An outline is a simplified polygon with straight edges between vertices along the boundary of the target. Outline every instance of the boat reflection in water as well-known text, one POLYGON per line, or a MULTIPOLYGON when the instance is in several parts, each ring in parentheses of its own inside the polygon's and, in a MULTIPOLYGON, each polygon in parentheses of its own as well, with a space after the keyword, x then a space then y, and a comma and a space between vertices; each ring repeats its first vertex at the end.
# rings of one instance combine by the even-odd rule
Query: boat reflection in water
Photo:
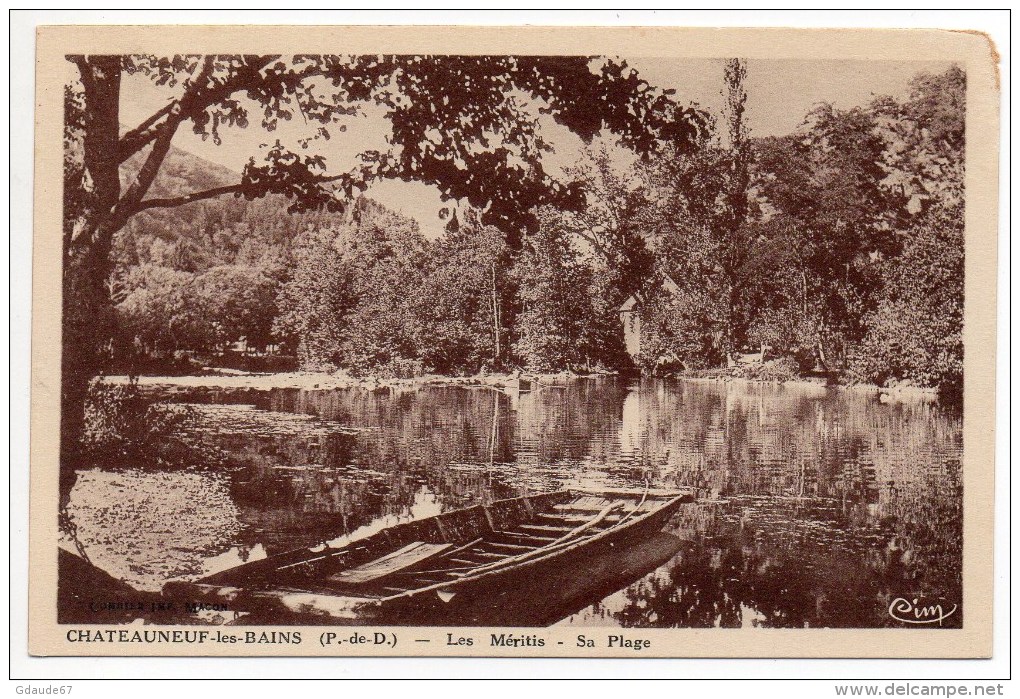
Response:
MULTIPOLYGON (((501 625, 548 623, 650 627, 901 627, 888 613, 890 601, 905 594, 962 601, 962 428, 960 414, 931 403, 885 403, 876 394, 808 386, 597 379, 570 381, 560 388, 512 395, 482 387, 437 387, 367 390, 208 391, 176 398, 198 404, 204 420, 192 437, 195 443, 228 455, 231 466, 203 471, 82 471, 70 504, 80 538, 93 562, 136 588, 158 592, 169 579, 193 580, 248 561, 323 542, 339 544, 415 519, 500 500, 567 489, 631 488, 698 489, 709 501, 684 506, 667 529, 689 543, 667 555, 670 540, 655 536, 634 550, 634 562, 620 580, 596 584, 583 575, 546 586, 567 599, 542 601, 510 588, 466 614, 464 624, 497 616, 501 625)), ((961 608, 942 628, 959 627, 965 610, 961 608)), ((604 565, 592 557, 584 567, 604 565)))

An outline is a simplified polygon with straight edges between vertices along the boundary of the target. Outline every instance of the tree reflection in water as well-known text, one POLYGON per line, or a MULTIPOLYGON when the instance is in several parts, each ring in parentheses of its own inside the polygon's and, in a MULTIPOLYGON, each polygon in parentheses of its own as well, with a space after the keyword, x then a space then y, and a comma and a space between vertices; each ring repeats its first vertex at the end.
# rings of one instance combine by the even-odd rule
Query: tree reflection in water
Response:
MULTIPOLYGON (((686 508, 672 528, 690 543, 673 559, 634 584, 572 615, 562 623, 647 626, 878 627, 897 623, 886 613, 893 598, 910 593, 960 603, 962 556, 961 417, 930 402, 882 403, 875 394, 815 386, 601 379, 572 381, 520 395, 476 386, 248 392, 241 396, 220 392, 202 394, 203 402, 254 404, 262 415, 307 419, 307 426, 285 430, 207 429, 200 439, 230 455, 229 493, 237 510, 237 555, 263 547, 266 553, 381 528, 397 521, 497 499, 567 487, 696 485, 717 502, 686 508)), ((960 625, 959 611, 943 625, 960 625)))

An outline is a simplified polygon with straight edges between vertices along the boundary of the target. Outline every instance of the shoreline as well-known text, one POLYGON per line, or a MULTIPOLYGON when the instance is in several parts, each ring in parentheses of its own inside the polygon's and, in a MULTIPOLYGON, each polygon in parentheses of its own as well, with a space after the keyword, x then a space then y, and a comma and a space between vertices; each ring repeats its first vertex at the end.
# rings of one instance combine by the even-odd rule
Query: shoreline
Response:
POLYGON ((909 385, 884 387, 869 383, 830 383, 824 380, 810 377, 800 377, 782 380, 774 379, 755 379, 732 376, 706 377, 689 376, 672 376, 667 378, 679 381, 703 383, 735 383, 749 385, 787 385, 805 388, 831 389, 864 393, 877 394, 884 400, 897 401, 938 401, 938 388, 909 385))
MULTIPOLYGON (((359 388, 369 390, 387 387, 411 388, 433 386, 485 387, 495 389, 518 388, 522 380, 538 385, 562 383, 571 380, 596 378, 620 375, 608 372, 584 374, 570 372, 544 373, 482 374, 462 377, 433 375, 407 378, 355 377, 345 373, 304 372, 251 373, 236 371, 219 371, 200 375, 162 376, 138 376, 138 385, 146 387, 273 390, 278 389, 331 390, 359 388)), ((874 394, 887 401, 938 401, 938 389, 911 385, 884 387, 873 384, 847 384, 829 383, 823 379, 802 377, 783 380, 722 376, 706 377, 677 375, 659 378, 668 380, 698 383, 733 383, 747 385, 788 385, 801 388, 834 389, 874 394)), ((130 380, 127 375, 104 376, 102 381, 113 384, 125 384, 130 380)))
MULTIPOLYGON (((328 390, 354 388, 371 389, 387 387, 453 386, 476 387, 487 387, 497 389, 518 387, 522 381, 540 385, 561 383, 573 379, 594 378, 617 375, 610 373, 581 374, 570 372, 546 373, 499 373, 464 376, 426 375, 410 378, 355 377, 342 372, 332 373, 307 371, 264 373, 251 373, 238 371, 218 372, 198 375, 145 375, 137 377, 139 386, 152 387, 247 389, 265 390, 287 388, 328 390)), ((102 376, 102 381, 112 384, 127 384, 130 378, 125 375, 102 376)))

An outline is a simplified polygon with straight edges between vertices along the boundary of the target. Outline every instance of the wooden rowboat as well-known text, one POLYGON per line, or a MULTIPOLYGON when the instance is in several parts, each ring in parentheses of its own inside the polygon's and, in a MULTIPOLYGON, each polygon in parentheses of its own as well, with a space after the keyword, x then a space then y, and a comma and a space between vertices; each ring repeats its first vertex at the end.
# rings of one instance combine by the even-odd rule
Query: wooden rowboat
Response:
POLYGON ((319 618, 330 623, 434 623, 467 603, 476 604, 510 588, 536 599, 549 594, 541 582, 566 570, 598 570, 597 558, 613 555, 658 533, 682 504, 695 501, 692 492, 623 489, 585 492, 567 490, 494 502, 400 524, 340 547, 319 546, 282 553, 188 582, 168 582, 163 595, 186 603, 203 602, 273 620, 319 618))

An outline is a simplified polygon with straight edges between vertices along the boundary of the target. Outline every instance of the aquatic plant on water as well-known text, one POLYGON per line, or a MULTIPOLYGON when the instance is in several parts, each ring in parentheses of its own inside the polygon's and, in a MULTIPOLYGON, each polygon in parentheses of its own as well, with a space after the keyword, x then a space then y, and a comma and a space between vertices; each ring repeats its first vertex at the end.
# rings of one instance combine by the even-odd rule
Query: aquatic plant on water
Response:
POLYGON ((142 392, 136 380, 121 384, 112 384, 97 380, 90 385, 85 411, 85 426, 81 447, 90 460, 103 465, 165 461, 176 443, 175 437, 194 418, 191 406, 162 403, 142 392))

